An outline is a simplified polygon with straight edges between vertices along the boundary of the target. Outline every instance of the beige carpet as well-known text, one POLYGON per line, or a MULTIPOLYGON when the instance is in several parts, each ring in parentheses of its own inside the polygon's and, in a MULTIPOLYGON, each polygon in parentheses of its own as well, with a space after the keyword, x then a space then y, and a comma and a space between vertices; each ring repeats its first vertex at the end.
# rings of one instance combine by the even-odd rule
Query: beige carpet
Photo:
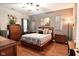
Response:
POLYGON ((52 43, 48 46, 47 47, 44 51, 40 51, 34 50, 33 49, 28 47, 24 47, 19 44, 18 46, 17 44, 17 55, 20 56, 66 56, 68 52, 68 46, 64 44, 56 43, 52 43))

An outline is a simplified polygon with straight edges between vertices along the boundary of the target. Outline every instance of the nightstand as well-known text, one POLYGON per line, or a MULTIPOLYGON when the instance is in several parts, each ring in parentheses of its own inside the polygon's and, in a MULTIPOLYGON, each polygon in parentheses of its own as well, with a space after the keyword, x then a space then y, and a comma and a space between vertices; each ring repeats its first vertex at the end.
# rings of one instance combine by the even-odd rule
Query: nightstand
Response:
POLYGON ((55 42, 62 43, 66 43, 66 35, 65 35, 61 33, 56 33, 54 39, 55 37, 55 42))

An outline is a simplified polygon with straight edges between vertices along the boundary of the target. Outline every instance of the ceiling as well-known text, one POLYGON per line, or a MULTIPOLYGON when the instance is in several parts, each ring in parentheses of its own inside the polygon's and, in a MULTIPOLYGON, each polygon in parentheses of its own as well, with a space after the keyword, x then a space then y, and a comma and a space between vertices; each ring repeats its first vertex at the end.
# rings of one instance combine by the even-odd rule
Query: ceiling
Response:
POLYGON ((2 3, 1 2, 0 7, 3 7, 11 9, 15 11, 21 12, 21 13, 29 15, 33 15, 47 12, 59 10, 63 9, 72 8, 74 5, 74 3, 33 3, 33 5, 31 7, 26 4, 28 3, 2 3), (37 6, 35 5, 39 5, 39 7, 35 7, 37 6), (36 9, 38 8, 38 10, 36 9))

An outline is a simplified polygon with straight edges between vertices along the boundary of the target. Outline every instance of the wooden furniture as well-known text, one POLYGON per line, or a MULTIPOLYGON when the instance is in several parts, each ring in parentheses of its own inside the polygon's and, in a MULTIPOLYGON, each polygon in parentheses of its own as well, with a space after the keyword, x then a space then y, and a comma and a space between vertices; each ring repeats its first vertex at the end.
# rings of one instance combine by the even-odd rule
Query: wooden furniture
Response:
POLYGON ((21 44, 24 46, 29 47, 33 49, 35 49, 41 51, 45 49, 52 41, 52 38, 51 40, 47 42, 47 43, 42 46, 34 45, 36 44, 26 43, 25 41, 21 41, 21 44))
POLYGON ((66 36, 64 34, 60 33, 56 33, 55 36, 55 42, 62 43, 66 43, 66 36))
POLYGON ((37 50, 42 51, 43 50, 52 42, 53 38, 53 31, 52 27, 39 27, 41 28, 45 29, 43 28, 48 28, 52 30, 51 37, 52 35, 52 38, 42 46, 34 45, 36 44, 26 43, 25 41, 21 41, 21 44, 24 46, 30 47, 37 50))
POLYGON ((75 55, 75 56, 79 56, 79 52, 78 54, 77 49, 74 49, 75 55))
POLYGON ((68 41, 69 48, 71 49, 75 49, 76 47, 76 43, 75 43, 72 41, 68 41))
POLYGON ((16 42, 12 40, 10 40, 6 38, 0 36, 0 56, 16 56, 16 42))
POLYGON ((68 55, 71 56, 79 55, 79 54, 77 54, 75 47, 76 49, 76 43, 72 41, 68 41, 68 55))
POLYGON ((70 49, 69 54, 67 55, 71 56, 75 56, 76 55, 74 49, 70 49))
POLYGON ((20 39, 22 33, 21 26, 19 24, 15 24, 13 25, 8 25, 9 34, 9 38, 16 41, 20 39))

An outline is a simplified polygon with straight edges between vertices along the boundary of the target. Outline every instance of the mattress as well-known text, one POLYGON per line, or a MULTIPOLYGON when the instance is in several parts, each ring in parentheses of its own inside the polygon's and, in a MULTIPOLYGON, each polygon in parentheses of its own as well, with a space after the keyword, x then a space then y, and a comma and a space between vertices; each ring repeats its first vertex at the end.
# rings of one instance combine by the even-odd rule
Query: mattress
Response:
POLYGON ((30 43, 40 46, 42 46, 46 43, 51 40, 51 34, 42 34, 36 33, 32 33, 30 34, 26 34, 22 35, 21 40, 25 41, 26 43, 30 43))

